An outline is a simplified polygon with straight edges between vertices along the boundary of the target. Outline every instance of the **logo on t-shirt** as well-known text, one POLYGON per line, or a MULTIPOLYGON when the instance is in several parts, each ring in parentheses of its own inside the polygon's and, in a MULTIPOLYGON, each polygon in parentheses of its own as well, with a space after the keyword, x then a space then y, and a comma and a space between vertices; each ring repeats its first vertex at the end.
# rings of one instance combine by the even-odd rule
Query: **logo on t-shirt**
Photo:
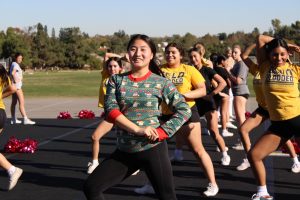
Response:
POLYGON ((172 81, 172 82, 175 86, 182 85, 183 83, 183 77, 185 76, 185 72, 180 72, 176 73, 174 72, 172 73, 164 72, 165 77, 170 80, 172 81))
POLYGON ((274 83, 279 84, 290 85, 294 84, 293 77, 293 73, 291 69, 287 69, 283 70, 279 69, 270 69, 268 73, 267 74, 266 79, 266 83, 272 84, 274 83))

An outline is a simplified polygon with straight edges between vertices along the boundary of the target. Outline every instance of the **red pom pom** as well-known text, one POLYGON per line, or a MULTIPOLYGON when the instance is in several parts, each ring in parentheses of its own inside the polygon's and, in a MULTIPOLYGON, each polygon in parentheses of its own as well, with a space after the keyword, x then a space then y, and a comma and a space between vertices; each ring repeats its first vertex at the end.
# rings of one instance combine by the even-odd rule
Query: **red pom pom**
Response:
POLYGON ((58 116, 57 115, 57 119, 72 119, 72 118, 69 112, 60 112, 58 116))
POLYGON ((24 141, 18 140, 18 139, 14 137, 10 137, 9 141, 6 143, 4 148, 5 152, 10 153, 33 153, 35 152, 37 148, 37 144, 38 144, 36 140, 32 139, 25 139, 24 141))
POLYGON ((91 119, 95 118, 95 115, 93 111, 91 111, 83 109, 84 110, 82 110, 78 113, 78 117, 81 119, 91 119))

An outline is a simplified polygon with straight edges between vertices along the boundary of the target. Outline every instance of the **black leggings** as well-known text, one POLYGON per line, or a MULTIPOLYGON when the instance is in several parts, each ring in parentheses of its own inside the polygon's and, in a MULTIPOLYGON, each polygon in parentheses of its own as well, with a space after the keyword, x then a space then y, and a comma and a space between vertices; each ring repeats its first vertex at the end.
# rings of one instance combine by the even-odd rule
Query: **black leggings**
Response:
POLYGON ((144 169, 156 193, 160 200, 176 200, 176 197, 173 179, 172 169, 168 154, 168 150, 166 141, 161 143, 151 149, 140 152, 134 153, 128 153, 117 150, 108 158, 103 161, 93 172, 86 181, 84 185, 84 192, 88 200, 104 200, 103 192, 109 188, 119 183, 128 177, 134 172, 142 167, 144 169))

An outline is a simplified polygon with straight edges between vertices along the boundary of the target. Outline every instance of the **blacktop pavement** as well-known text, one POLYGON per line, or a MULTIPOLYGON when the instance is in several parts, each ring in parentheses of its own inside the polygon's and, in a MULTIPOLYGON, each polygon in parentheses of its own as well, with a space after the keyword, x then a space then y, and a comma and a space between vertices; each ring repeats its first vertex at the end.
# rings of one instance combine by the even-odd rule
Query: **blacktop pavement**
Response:
MULTIPOLYGON (((7 175, 4 170, 0 170, 0 200, 85 200, 82 190, 82 185, 87 177, 86 170, 91 157, 91 147, 90 136, 101 119, 97 118, 84 120, 76 118, 79 111, 83 109, 93 110, 97 117, 103 112, 97 108, 97 98, 27 98, 25 103, 28 116, 37 122, 35 126, 11 125, 8 120, 4 131, 0 136, 0 151, 3 152, 3 148, 9 137, 14 136, 20 139, 32 138, 38 141, 38 149, 34 154, 14 153, 5 153, 6 157, 15 165, 25 170, 17 185, 12 191, 8 192, 4 189, 7 182, 7 175), (57 115, 63 111, 67 111, 75 118, 67 120, 56 120, 57 115)), ((256 189, 255 181, 250 169, 240 172, 236 170, 236 166, 241 162, 244 155, 243 151, 237 151, 230 148, 229 153, 231 160, 230 166, 225 167, 220 164, 221 155, 216 150, 216 145, 210 136, 202 135, 202 141, 212 159, 215 168, 216 178, 220 188, 219 194, 215 197, 209 198, 203 197, 202 193, 208 184, 203 171, 188 148, 184 148, 184 162, 173 164, 174 179, 178 200, 214 199, 223 200, 249 200, 256 189)), ((300 200, 300 189, 299 174, 293 174, 290 170, 292 163, 291 159, 284 154, 279 153, 274 156, 269 156, 266 160, 268 184, 269 190, 276 200, 300 200)), ((157 199, 155 195, 138 195, 133 192, 134 188, 143 185, 147 180, 145 173, 141 172, 137 175, 132 176, 123 182, 107 191, 104 196, 109 200, 117 200, 121 199, 128 200, 148 200, 157 199)), ((115 150, 115 133, 110 133, 101 140, 101 146, 100 161, 115 150)), ((235 135, 224 139, 229 147, 236 143, 238 136, 236 130, 232 129, 235 135)), ((253 111, 256 107, 255 99, 250 98, 247 105, 247 111, 253 111)), ((250 137, 253 141, 262 133, 262 127, 258 127, 250 137)), ((174 138, 169 141, 169 154, 175 149, 174 138)), ((9 106, 11 98, 5 99, 8 117, 10 117, 9 106)))

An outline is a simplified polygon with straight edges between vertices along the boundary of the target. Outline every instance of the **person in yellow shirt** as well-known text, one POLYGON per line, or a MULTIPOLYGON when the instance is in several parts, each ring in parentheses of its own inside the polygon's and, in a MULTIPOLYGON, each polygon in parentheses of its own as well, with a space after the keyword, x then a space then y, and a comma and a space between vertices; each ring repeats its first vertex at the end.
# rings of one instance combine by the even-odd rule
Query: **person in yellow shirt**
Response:
MULTIPOLYGON (((90 175, 99 164, 98 156, 99 156, 100 145, 99 142, 102 137, 106 134, 113 128, 113 124, 105 120, 103 120, 98 126, 92 135, 91 140, 92 138, 92 161, 88 163, 88 167, 87 172, 90 175)), ((103 108, 104 106, 104 96, 106 93, 106 87, 109 77, 115 74, 119 74, 122 70, 122 65, 121 58, 117 57, 110 57, 105 63, 105 67, 102 72, 102 81, 100 86, 99 99, 98 107, 103 108)))
MULTIPOLYGON (((260 76, 259 69, 258 65, 253 62, 249 57, 249 55, 256 46, 256 44, 253 44, 246 48, 245 52, 242 54, 242 58, 245 63, 249 68, 249 72, 253 75, 253 88, 256 95, 256 100, 258 104, 258 107, 251 115, 242 125, 240 129, 241 138, 246 154, 250 151, 251 145, 249 134, 252 130, 263 123, 268 126, 269 124, 269 114, 265 100, 264 95, 262 88, 262 84, 260 76)), ((285 145, 293 161, 294 162, 292 166, 291 171, 295 173, 300 173, 300 163, 291 140, 288 140, 285 145)), ((240 171, 245 170, 251 166, 246 156, 246 158, 242 160, 244 161, 236 168, 240 171)))
MULTIPOLYGON (((12 85, 9 77, 7 73, 7 72, 2 64, 0 64, 0 135, 2 132, 7 118, 6 117, 5 106, 3 100, 3 98, 5 98, 11 95, 17 91, 16 87, 12 85)), ((4 156, 4 155, 0 153, 0 167, 4 168, 7 172, 9 177, 8 185, 7 186, 7 190, 12 190, 16 185, 18 181, 18 180, 22 174, 23 170, 20 168, 16 167, 9 162, 4 156)))
POLYGON ((288 62, 289 56, 289 51, 300 53, 300 48, 299 46, 287 44, 286 41, 280 38, 275 38, 265 35, 259 35, 256 42, 257 48, 257 57, 259 69, 265 101, 270 115, 271 125, 255 144, 249 152, 248 157, 252 169, 258 185, 256 194, 251 198, 256 200, 261 199, 273 199, 268 192, 266 184, 266 171, 264 166, 263 159, 283 144, 287 142, 292 136, 299 137, 300 135, 300 106, 298 85, 300 77, 300 66, 292 64, 288 62))

